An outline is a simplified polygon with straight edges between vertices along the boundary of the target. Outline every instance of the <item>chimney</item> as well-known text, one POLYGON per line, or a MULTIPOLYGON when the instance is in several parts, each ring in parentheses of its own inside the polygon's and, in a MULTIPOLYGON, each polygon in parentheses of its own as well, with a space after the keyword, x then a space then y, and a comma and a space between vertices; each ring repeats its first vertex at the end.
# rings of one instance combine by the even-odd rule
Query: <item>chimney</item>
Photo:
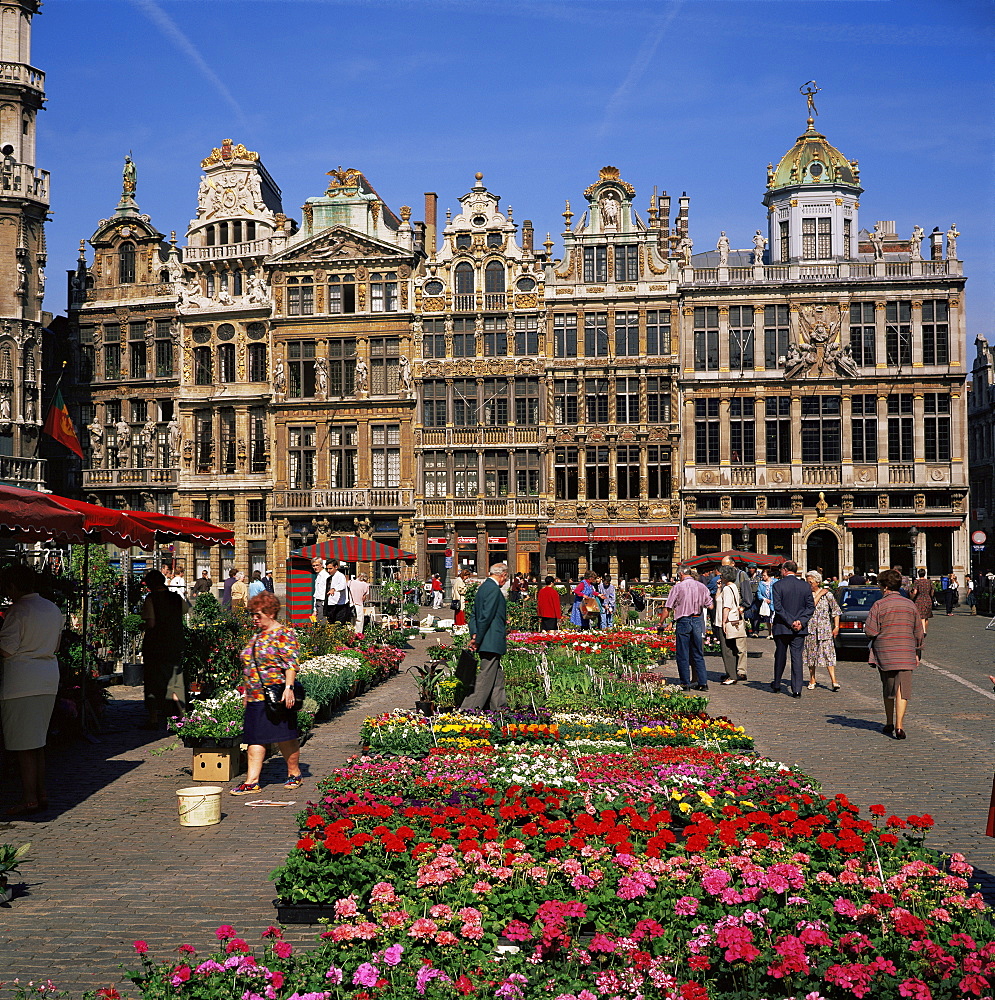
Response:
POLYGON ((426 254, 430 257, 434 256, 436 251, 437 217, 437 205, 438 197, 436 193, 425 193, 425 226, 426 254))
POLYGON ((930 235, 930 260, 942 260, 943 256, 943 235, 938 226, 934 228, 930 235))
POLYGON ((669 255, 670 221, 671 201, 667 191, 663 191, 659 203, 659 216, 660 224, 658 232, 658 240, 661 251, 665 257, 669 255))
POLYGON ((679 200, 679 210, 675 228, 678 234, 682 237, 687 235, 689 230, 689 198, 684 191, 679 200))
POLYGON ((534 235, 533 224, 531 220, 524 220, 522 227, 522 246, 524 254, 533 255, 533 245, 534 235))

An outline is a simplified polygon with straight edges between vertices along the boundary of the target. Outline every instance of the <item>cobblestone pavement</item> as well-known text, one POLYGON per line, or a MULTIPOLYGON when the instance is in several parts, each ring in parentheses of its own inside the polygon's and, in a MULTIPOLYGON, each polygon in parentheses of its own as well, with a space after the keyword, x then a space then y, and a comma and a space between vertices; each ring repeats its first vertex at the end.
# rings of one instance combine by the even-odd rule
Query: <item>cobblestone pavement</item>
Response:
MULTIPOLYGON (((251 943, 275 918, 270 870, 281 862, 296 832, 294 817, 320 778, 356 751, 359 728, 364 716, 414 702, 412 680, 404 673, 351 703, 330 722, 320 726, 301 754, 307 781, 298 793, 284 793, 282 758, 271 758, 264 770, 264 797, 297 803, 283 808, 248 808, 244 800, 223 795, 221 824, 207 828, 179 826, 175 790, 190 785, 190 752, 178 747, 157 757, 148 752, 170 744, 138 729, 143 716, 139 689, 117 688, 98 744, 80 743, 50 751, 50 811, 37 821, 0 825, 0 841, 33 843, 19 896, 0 909, 0 980, 51 978, 58 987, 75 991, 120 983, 121 965, 134 967, 133 939, 145 939, 158 959, 183 942, 210 951, 215 926, 229 922, 251 943)), ((937 824, 927 843, 939 849, 962 852, 978 867, 979 883, 995 902, 995 841, 983 835, 992 780, 995 701, 986 675, 994 671, 995 631, 985 632, 986 619, 961 614, 933 619, 923 667, 917 670, 904 743, 887 739, 880 732, 883 717, 877 673, 861 662, 841 662, 837 672, 844 689, 831 693, 826 676, 799 701, 771 693, 772 643, 751 639, 750 682, 722 688, 720 659, 709 658, 711 713, 728 716, 754 734, 759 752, 800 766, 823 783, 826 793, 844 792, 863 806, 879 802, 898 814, 930 812, 937 824)), ((18 791, 7 759, 0 771, 0 811, 13 802, 18 791)), ((315 928, 290 927, 287 936, 292 942, 312 942, 315 928)), ((424 641, 417 640, 405 663, 418 662, 424 654, 424 641)))

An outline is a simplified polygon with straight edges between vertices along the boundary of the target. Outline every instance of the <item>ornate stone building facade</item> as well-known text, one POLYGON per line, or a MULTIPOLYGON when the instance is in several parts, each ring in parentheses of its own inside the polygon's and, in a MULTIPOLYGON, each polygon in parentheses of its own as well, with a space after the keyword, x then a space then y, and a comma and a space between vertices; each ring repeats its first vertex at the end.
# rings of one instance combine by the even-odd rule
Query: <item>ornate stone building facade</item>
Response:
POLYGON ((859 229, 860 170, 816 130, 811 116, 805 131, 766 178, 767 226, 741 251, 722 232, 713 251, 693 252, 689 197, 652 193, 644 218, 635 206, 636 192, 615 167, 605 167, 586 190, 579 218, 566 203, 562 259, 554 259, 551 236, 537 248, 531 222, 518 223, 480 176, 437 232, 435 194, 426 195, 424 223, 406 206, 394 213, 359 170, 331 170, 326 191, 303 204, 300 227, 283 213, 280 192, 253 152, 227 141, 207 157, 186 247, 164 240, 134 203, 134 186, 91 239, 95 262, 76 273, 71 316, 93 392, 82 412, 91 428, 86 488, 104 502, 153 505, 235 526, 238 546, 218 555, 184 550, 186 569, 281 568, 293 548, 331 535, 360 533, 417 553, 417 573, 482 570, 499 558, 521 571, 577 576, 588 568, 645 580, 691 555, 737 547, 785 555, 831 574, 898 564, 940 572, 968 564, 964 284, 954 227, 900 238, 890 222, 859 229))
POLYGON ((0 0, 0 275, 4 276, 0 286, 0 482, 35 490, 44 484, 44 461, 36 456, 42 419, 41 380, 42 306, 45 290, 46 245, 44 227, 49 205, 49 174, 35 166, 36 118, 44 103, 45 74, 31 66, 31 23, 41 4, 36 0, 0 0))
POLYGON ((979 548, 972 544, 972 566, 976 571, 989 572, 995 570, 995 353, 986 336, 980 335, 975 338, 976 356, 973 368, 968 407, 971 525, 972 532, 983 531, 986 537, 979 548))

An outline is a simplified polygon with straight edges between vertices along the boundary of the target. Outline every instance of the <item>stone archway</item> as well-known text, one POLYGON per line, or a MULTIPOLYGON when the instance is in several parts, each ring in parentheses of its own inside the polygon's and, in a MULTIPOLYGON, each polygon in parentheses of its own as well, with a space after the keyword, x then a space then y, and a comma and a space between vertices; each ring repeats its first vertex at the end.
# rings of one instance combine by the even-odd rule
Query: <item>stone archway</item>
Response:
POLYGON ((812 532, 806 539, 806 557, 802 572, 821 568, 824 578, 839 576, 840 568, 840 540, 833 531, 826 529, 820 529, 812 532))

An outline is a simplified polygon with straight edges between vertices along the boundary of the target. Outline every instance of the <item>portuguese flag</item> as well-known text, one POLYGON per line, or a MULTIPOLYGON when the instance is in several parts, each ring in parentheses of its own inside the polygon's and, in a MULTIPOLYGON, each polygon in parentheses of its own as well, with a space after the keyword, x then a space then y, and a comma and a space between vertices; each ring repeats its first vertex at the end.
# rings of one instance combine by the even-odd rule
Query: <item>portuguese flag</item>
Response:
POLYGON ((57 389, 44 425, 43 431, 76 454, 81 458, 85 457, 60 389, 57 389))

